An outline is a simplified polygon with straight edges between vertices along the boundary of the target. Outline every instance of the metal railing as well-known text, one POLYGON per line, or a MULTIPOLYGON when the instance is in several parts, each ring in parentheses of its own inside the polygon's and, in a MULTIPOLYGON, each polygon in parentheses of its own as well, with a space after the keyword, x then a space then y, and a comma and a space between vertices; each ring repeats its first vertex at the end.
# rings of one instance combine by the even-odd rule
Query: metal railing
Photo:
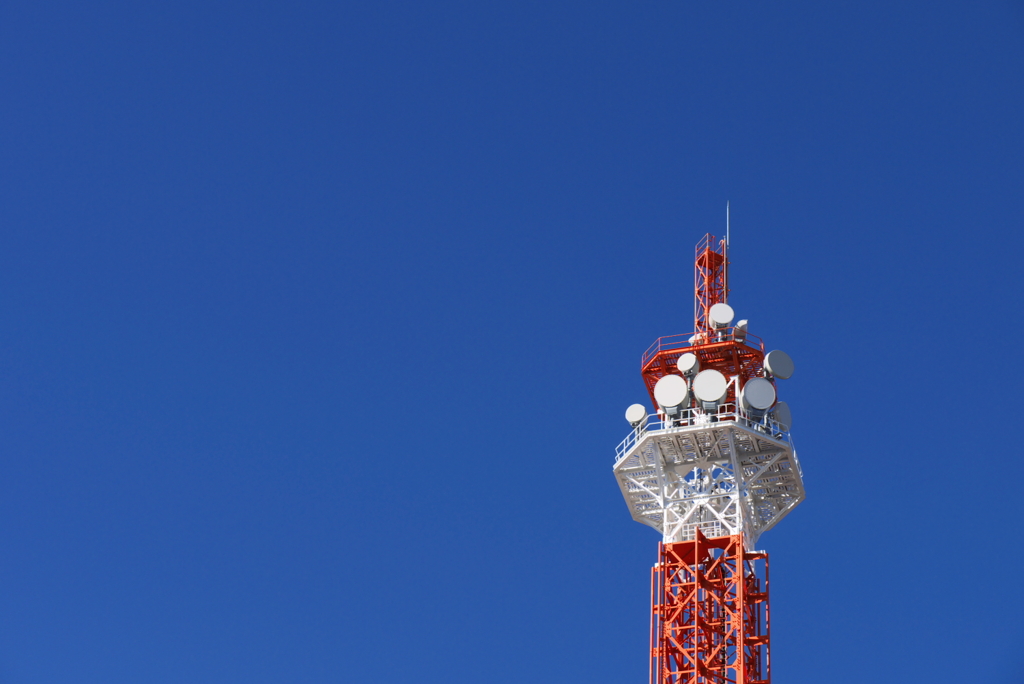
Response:
POLYGON ((660 351, 681 349, 697 344, 703 344, 732 341, 738 341, 746 345, 764 352, 764 344, 760 337, 741 331, 737 337, 735 327, 730 327, 708 333, 696 332, 667 336, 659 338, 643 353, 641 367, 645 367, 660 351))
POLYGON ((627 437, 616 448, 615 462, 617 462, 650 431, 668 431, 689 429, 695 427, 716 425, 731 422, 753 429, 792 445, 792 441, 787 426, 782 425, 768 414, 761 416, 750 415, 740 407, 733 403, 719 405, 717 411, 708 412, 697 408, 682 409, 677 417, 658 415, 648 415, 644 422, 633 429, 627 437))

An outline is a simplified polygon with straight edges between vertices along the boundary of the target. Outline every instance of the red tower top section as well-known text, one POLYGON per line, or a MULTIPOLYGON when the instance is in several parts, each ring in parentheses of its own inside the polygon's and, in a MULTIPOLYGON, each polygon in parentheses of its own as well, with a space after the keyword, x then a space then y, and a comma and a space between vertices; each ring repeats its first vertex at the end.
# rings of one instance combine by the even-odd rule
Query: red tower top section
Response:
MULTIPOLYGON (((711 307, 719 303, 726 303, 729 292, 727 242, 707 233, 695 246, 695 287, 694 332, 658 338, 643 355, 641 372, 654 407, 659 407, 654 396, 654 386, 660 378, 669 374, 678 374, 676 366, 679 356, 688 352, 693 353, 699 358, 701 369, 715 369, 727 377, 739 376, 741 386, 754 377, 763 376, 764 344, 759 338, 746 332, 745 327, 739 326, 716 328, 710 318, 711 307)), ((730 385, 726 402, 736 402, 735 388, 730 385)))
POLYGON ((715 303, 728 303, 728 245, 725 239, 720 239, 707 233, 696 245, 695 254, 695 289, 694 330, 698 332, 709 332, 713 329, 709 316, 710 309, 715 303))

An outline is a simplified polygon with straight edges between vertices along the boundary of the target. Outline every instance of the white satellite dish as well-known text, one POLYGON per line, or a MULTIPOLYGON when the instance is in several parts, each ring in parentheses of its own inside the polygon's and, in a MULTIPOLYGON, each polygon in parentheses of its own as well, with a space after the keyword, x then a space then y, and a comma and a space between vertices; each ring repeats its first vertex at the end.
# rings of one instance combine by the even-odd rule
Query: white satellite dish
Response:
POLYGON ((709 408, 708 404, 716 404, 724 398, 727 392, 728 386, 728 381, 722 373, 713 369, 707 369, 699 373, 693 381, 693 393, 698 400, 705 404, 705 408, 709 408))
POLYGON ((667 411, 678 407, 688 400, 689 396, 689 388, 687 382, 683 377, 674 374, 664 376, 657 381, 654 390, 654 397, 658 404, 667 411))
POLYGON ((741 391, 741 403, 744 409, 762 412, 768 409, 775 403, 776 397, 776 392, 774 387, 771 382, 764 378, 752 378, 746 382, 741 391))
POLYGON ((699 358, 693 353, 688 352, 681 355, 677 361, 677 369, 686 376, 692 376, 699 372, 700 368, 699 358))
POLYGON ((786 353, 779 350, 770 351, 765 357, 764 362, 765 369, 774 377, 781 379, 789 379, 792 375, 794 371, 794 364, 792 360, 786 353))
POLYGON ((717 303, 710 308, 709 315, 713 327, 718 328, 723 328, 728 326, 734 318, 734 311, 730 305, 723 303, 717 303))
POLYGON ((792 423, 792 418, 791 411, 787 403, 783 401, 779 401, 771 412, 771 416, 780 424, 783 430, 787 430, 791 429, 792 423))
POLYGON ((735 340, 740 342, 744 341, 747 333, 748 321, 746 318, 738 322, 735 326, 733 335, 735 340))
POLYGON ((646 408, 641 404, 633 404, 626 409, 625 416, 626 419, 634 428, 644 423, 648 416, 646 408))

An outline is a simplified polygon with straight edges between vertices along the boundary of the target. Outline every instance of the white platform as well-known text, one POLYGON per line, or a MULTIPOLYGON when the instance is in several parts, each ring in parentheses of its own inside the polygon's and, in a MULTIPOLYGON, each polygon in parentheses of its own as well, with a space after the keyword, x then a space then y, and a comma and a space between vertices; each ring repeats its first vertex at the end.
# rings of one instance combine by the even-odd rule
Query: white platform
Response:
POLYGON ((698 527, 706 537, 718 537, 744 533, 747 548, 754 549, 760 535, 777 523, 805 498, 801 469, 789 433, 769 419, 756 420, 731 404, 721 407, 714 417, 692 409, 683 412, 678 420, 666 420, 664 416, 653 416, 632 431, 618 448, 614 472, 633 519, 658 530, 666 543, 693 540, 698 527))

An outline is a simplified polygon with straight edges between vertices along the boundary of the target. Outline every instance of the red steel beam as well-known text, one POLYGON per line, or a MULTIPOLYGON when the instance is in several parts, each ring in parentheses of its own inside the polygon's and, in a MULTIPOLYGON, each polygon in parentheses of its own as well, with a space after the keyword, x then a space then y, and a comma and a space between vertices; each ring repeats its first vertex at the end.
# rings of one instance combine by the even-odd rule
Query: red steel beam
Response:
POLYGON ((697 243, 695 258, 695 330, 699 333, 710 333, 713 329, 708 314, 712 306, 717 303, 727 303, 728 295, 727 273, 728 265, 726 240, 707 234, 697 243))
POLYGON ((652 571, 651 684, 769 684, 768 557, 765 552, 745 552, 742 535, 708 539, 698 530, 696 540, 659 545, 659 561, 652 571))

